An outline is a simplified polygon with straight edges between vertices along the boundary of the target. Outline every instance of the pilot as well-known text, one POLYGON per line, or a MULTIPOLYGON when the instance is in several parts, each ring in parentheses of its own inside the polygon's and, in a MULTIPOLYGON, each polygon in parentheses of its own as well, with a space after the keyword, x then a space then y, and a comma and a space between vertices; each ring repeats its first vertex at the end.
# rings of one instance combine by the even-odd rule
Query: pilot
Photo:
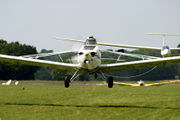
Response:
POLYGON ((86 39, 86 43, 84 44, 89 45, 93 45, 97 44, 96 39, 92 36, 90 36, 86 39))

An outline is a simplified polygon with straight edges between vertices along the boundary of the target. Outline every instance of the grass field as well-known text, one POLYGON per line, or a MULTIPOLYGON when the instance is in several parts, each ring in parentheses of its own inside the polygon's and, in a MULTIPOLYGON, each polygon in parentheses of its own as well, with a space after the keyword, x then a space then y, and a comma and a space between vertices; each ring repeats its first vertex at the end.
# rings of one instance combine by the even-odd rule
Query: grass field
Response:
POLYGON ((12 85, 8 86, 0 86, 0 120, 58 120, 62 119, 67 120, 111 120, 163 120, 180 120, 180 84, 176 84, 163 86, 141 87, 115 86, 111 89, 107 88, 107 86, 72 86, 68 89, 61 85, 31 85, 29 81, 28 83, 24 82, 24 83, 17 86, 12 85))

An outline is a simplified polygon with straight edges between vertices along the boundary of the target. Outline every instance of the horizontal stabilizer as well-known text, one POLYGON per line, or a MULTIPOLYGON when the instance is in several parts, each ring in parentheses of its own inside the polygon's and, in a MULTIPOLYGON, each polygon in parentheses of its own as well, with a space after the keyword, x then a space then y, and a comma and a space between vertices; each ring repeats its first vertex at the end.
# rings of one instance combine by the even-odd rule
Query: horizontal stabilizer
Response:
POLYGON ((73 39, 64 38, 54 37, 56 40, 61 40, 74 42, 78 42, 85 43, 83 40, 79 40, 73 39))
POLYGON ((161 33, 146 33, 146 35, 153 35, 166 36, 180 36, 180 34, 173 34, 161 33))
MULTIPOLYGON (((156 47, 142 46, 129 45, 119 44, 108 43, 98 42, 97 45, 105 46, 114 47, 127 48, 136 49, 140 49, 155 50, 161 50, 161 48, 160 47, 156 47)), ((64 38, 55 37, 55 39, 60 40, 69 41, 74 42, 78 42, 85 43, 85 41, 81 40, 72 39, 64 38)), ((180 50, 180 48, 173 48, 170 50, 180 50)), ((168 34, 172 36, 174 36, 172 34, 168 34)), ((175 37, 175 35, 179 35, 178 34, 174 34, 174 35, 175 37)), ((150 32, 149 34, 151 34, 150 32)))

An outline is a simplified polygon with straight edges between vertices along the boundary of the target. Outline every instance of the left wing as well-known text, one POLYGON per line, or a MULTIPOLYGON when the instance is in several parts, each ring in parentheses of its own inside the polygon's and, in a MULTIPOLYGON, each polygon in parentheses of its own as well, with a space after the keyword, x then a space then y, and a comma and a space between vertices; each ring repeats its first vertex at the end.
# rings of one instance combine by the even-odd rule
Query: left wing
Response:
POLYGON ((64 63, 60 62, 56 62, 44 60, 34 59, 29 58, 25 58, 21 56, 20 57, 16 56, 4 55, 0 54, 0 61, 13 63, 17 64, 21 64, 35 66, 50 68, 62 70, 65 70, 76 71, 76 69, 79 69, 79 65, 77 64, 64 63))
POLYGON ((98 69, 99 70, 103 72, 109 72, 121 70, 134 69, 146 67, 161 66, 171 64, 176 64, 180 63, 180 56, 174 56, 176 57, 160 58, 155 59, 143 60, 137 61, 127 62, 121 63, 105 64, 101 64, 98 69))

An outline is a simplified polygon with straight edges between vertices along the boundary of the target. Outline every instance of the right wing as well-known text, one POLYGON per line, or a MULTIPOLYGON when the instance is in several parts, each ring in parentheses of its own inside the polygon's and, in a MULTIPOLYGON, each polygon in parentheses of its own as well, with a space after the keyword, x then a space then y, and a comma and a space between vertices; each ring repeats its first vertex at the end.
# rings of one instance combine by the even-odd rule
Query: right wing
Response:
POLYGON ((66 70, 75 71, 78 69, 79 69, 79 65, 77 64, 64 63, 60 62, 56 62, 44 60, 34 59, 29 58, 25 58, 21 56, 17 57, 19 56, 15 56, 5 55, 0 54, 0 61, 13 63, 17 64, 21 64, 35 66, 50 68, 62 70, 66 70))

